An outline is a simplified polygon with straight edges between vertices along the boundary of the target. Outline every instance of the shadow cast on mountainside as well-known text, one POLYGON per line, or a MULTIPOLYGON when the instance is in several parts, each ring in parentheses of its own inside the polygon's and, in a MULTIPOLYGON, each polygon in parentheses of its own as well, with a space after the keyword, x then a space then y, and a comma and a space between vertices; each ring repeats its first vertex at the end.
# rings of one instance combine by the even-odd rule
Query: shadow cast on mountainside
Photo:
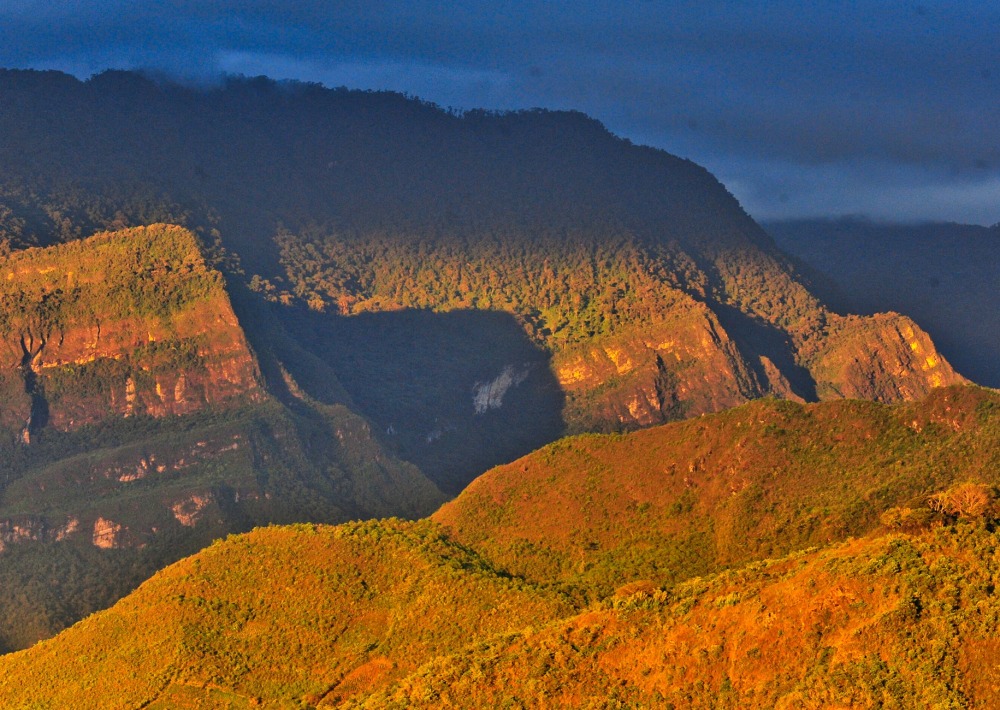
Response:
MULTIPOLYGON (((509 313, 468 310, 439 313, 423 310, 401 310, 344 317, 297 308, 282 308, 279 317, 284 327, 298 343, 335 372, 356 409, 379 428, 381 437, 403 458, 414 463, 446 493, 456 494, 481 473, 497 464, 509 462, 561 436, 565 430, 563 418, 564 395, 550 368, 549 355, 529 340, 520 324, 509 313)), ((308 392, 323 402, 322 393, 308 392)), ((292 372, 298 382, 305 379, 292 372)))
POLYGON ((752 318, 735 307, 716 302, 711 305, 723 327, 735 343, 752 371, 762 385, 766 385, 768 378, 760 357, 767 357, 785 377, 794 393, 808 402, 818 401, 816 383, 810 372, 795 361, 795 350, 788 335, 774 326, 760 319, 752 318))

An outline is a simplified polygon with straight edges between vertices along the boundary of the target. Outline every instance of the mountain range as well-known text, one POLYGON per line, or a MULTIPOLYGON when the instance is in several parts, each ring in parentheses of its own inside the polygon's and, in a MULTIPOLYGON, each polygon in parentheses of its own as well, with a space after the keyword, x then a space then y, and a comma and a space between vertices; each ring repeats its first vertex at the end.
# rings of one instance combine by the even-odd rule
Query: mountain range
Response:
MULTIPOLYGON (((281 590, 327 585, 382 563, 400 598, 378 596, 358 635, 447 609, 468 615, 443 636, 430 629, 424 655, 374 657, 370 641, 332 650, 351 657, 317 666, 320 680, 248 690, 226 674, 253 676, 260 662, 186 630, 202 612, 232 607, 208 591, 173 591, 166 579, 202 562, 186 559, 115 608, 144 617, 147 602, 178 622, 147 647, 179 648, 176 662, 150 656, 108 704, 209 702, 203 692, 268 697, 348 698, 353 683, 389 693, 370 678, 400 678, 425 663, 460 651, 474 628, 484 641, 607 603, 617 586, 644 580, 660 591, 689 577, 873 530, 888 501, 903 505, 972 476, 990 444, 951 435, 992 412, 993 401, 956 372, 917 323, 900 313, 840 314, 822 298, 827 281, 785 253, 709 172, 689 161, 618 138, 592 119, 575 112, 458 113, 402 96, 249 78, 194 89, 128 72, 106 72, 84 82, 57 72, 0 71, 0 594, 0 650, 25 648, 118 599, 160 569, 224 536, 272 523, 331 524, 374 518, 434 519, 253 532, 226 545, 261 545, 245 562, 221 561, 250 580, 269 555, 322 558, 331 539, 396 540, 363 562, 353 541, 312 581, 289 580, 281 590), (509 602, 512 615, 486 623, 480 587, 509 602), (860 432, 873 439, 848 466, 836 443, 860 432), (620 457, 636 465, 628 499, 611 483, 620 457), (435 580, 399 581, 393 574, 419 556, 435 580), (432 595, 463 579, 452 600, 410 609, 412 595, 432 595), (530 520, 549 537, 524 537, 491 525, 530 520), (202 673, 208 656, 243 666, 202 673), (197 649, 198 662, 184 671, 185 653, 197 649), (809 470, 800 497, 792 483, 809 470), (927 462, 902 470, 911 454, 927 462), (635 447, 606 451, 608 441, 635 447)), ((261 624, 286 625, 277 586, 261 624)), ((139 633, 112 613, 85 622, 139 633)), ((302 604, 325 608, 303 592, 302 604)))
MULTIPOLYGON (((232 294, 237 315, 269 301, 295 342, 330 367, 355 408, 385 431, 393 430, 398 450, 452 494, 479 472, 568 432, 629 429, 725 408, 764 395, 811 400, 852 396, 892 401, 923 396, 932 386, 961 381, 917 325, 903 316, 840 317, 810 292, 811 285, 715 178, 694 163, 617 138, 592 119, 572 112, 454 113, 395 94, 326 89, 313 85, 233 78, 217 88, 191 89, 125 72, 105 72, 85 82, 53 72, 6 71, 0 77, 0 157, 5 167, 0 196, 0 236, 11 248, 52 243, 107 229, 161 222, 184 224, 220 253, 220 268, 250 294, 232 294), (532 400, 534 437, 507 426, 468 425, 499 406, 515 391, 532 400), (480 351, 493 351, 497 342, 519 343, 507 357, 473 363, 460 349, 469 339, 480 351), (475 455, 484 448, 463 443, 491 439, 490 455, 475 455), (463 409, 448 408, 462 391, 463 409)), ((253 310, 242 320, 252 345, 259 314, 253 310)), ((295 379, 330 381, 300 367, 295 379)), ((314 393, 323 402, 336 401, 339 390, 314 393)))

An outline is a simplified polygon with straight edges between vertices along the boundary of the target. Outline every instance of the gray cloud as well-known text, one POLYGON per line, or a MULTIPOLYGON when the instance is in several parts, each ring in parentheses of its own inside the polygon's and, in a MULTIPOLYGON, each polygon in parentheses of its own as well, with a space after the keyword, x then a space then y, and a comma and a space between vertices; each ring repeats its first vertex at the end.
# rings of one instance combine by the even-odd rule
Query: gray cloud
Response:
POLYGON ((963 219, 980 222, 999 221, 1000 129, 994 119, 1000 100, 1000 51, 993 35, 1000 24, 1000 6, 987 2, 884 3, 871 0, 852 2, 524 2, 506 3, 384 2, 152 0, 144 3, 86 0, 68 4, 7 0, 0 10, 0 65, 61 68, 83 76, 107 67, 149 67, 202 81, 224 71, 406 91, 447 106, 501 108, 541 106, 579 109, 598 117, 617 133, 690 157, 715 171, 754 214, 768 217, 809 213, 878 212, 877 216, 963 219))

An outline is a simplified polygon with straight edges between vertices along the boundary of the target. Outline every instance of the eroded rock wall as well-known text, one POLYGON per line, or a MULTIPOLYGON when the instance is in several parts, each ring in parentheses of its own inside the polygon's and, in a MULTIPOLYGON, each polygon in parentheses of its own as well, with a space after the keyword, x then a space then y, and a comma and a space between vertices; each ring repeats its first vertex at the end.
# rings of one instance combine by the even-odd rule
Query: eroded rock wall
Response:
POLYGON ((0 261, 0 299, 4 303, 0 326, 0 424, 22 428, 27 442, 32 432, 47 426, 66 431, 111 417, 146 414, 156 417, 190 413, 209 406, 262 395, 256 364, 231 305, 220 275, 206 264, 193 234, 179 227, 158 225, 99 235, 83 241, 45 249, 28 249, 0 261))

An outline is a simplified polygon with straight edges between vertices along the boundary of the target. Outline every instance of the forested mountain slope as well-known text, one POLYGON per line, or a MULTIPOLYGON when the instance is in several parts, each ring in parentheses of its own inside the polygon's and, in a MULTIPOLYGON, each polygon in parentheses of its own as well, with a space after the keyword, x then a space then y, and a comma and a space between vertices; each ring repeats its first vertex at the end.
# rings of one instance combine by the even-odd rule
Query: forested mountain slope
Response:
MULTIPOLYGON (((186 88, 124 72, 107 72, 84 82, 56 73, 11 71, 0 73, 0 237, 12 248, 77 238, 99 228, 167 221, 185 224, 226 250, 229 278, 252 289, 234 304, 239 315, 265 299, 304 351, 296 379, 317 400, 332 404, 329 393, 309 389, 317 364, 327 367, 399 455, 415 462, 440 485, 455 493, 476 474, 569 431, 630 429, 725 408, 765 395, 807 400, 854 397, 893 401, 920 397, 933 387, 962 381, 915 323, 898 315, 846 319, 831 312, 813 295, 799 273, 716 179, 694 163, 617 138, 579 113, 532 111, 497 115, 475 111, 459 114, 398 95, 326 89, 318 86, 232 78, 212 88, 186 88), (515 343, 509 351, 489 354, 488 343, 515 343)), ((244 319, 252 342, 257 319, 244 319)))
POLYGON ((623 583, 646 579, 662 584, 878 529, 883 513, 893 507, 923 509, 930 494, 969 480, 992 486, 1000 486, 1000 394, 978 387, 941 388, 920 402, 889 406, 863 401, 837 401, 806 405, 774 400, 758 401, 721 413, 624 435, 586 435, 564 439, 512 463, 487 472, 432 516, 458 541, 479 550, 501 568, 541 583, 561 582, 581 587, 591 594, 607 594, 623 583))
POLYGON ((689 161, 621 140, 581 113, 539 111, 459 114, 401 96, 239 78, 197 89, 109 71, 84 82, 53 72, 0 71, 0 461, 0 650, 23 647, 117 598, 159 567, 223 534, 270 522, 332 522, 386 515, 424 516, 491 466, 507 463, 569 432, 633 429, 722 409, 767 395, 792 400, 863 398, 892 402, 922 397, 938 386, 963 382, 916 323, 895 314, 841 317, 820 303, 798 271, 714 177, 689 161))
POLYGON ((498 574, 487 561, 443 536, 437 526, 389 521, 329 527, 270 528, 226 540, 164 570, 119 604, 28 650, 0 658, 0 699, 8 707, 71 707, 82 698, 102 708, 248 708, 264 706, 317 708, 648 707, 992 707, 998 702, 995 625, 1000 609, 993 586, 1000 569, 996 534, 979 517, 839 543, 662 588, 648 582, 622 586, 612 597, 577 610, 552 591, 498 574))

